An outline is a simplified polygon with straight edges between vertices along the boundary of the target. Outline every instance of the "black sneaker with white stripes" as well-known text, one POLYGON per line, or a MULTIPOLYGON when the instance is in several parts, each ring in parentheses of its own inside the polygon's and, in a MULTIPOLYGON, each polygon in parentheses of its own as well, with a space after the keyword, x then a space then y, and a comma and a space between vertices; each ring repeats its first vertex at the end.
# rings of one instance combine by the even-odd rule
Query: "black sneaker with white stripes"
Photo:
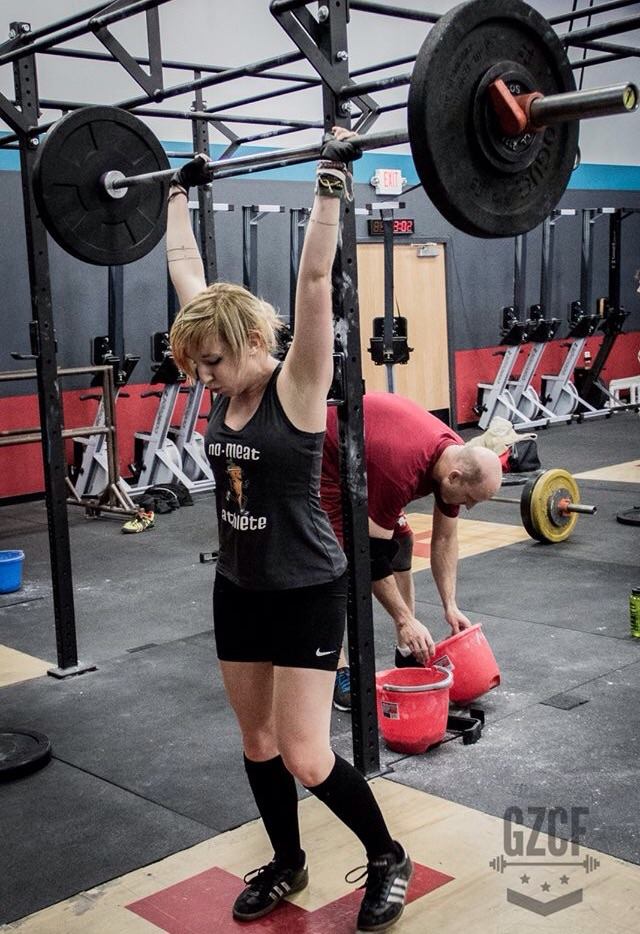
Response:
POLYGON ((398 852, 369 861, 366 868, 367 878, 364 897, 358 915, 357 932, 375 932, 385 930, 393 925, 400 917, 403 911, 409 883, 413 870, 412 862, 404 849, 396 843, 398 852))
POLYGON ((297 869, 287 868, 279 865, 275 859, 268 864, 252 871, 243 878, 247 886, 237 898, 233 907, 233 917, 239 921, 251 921, 267 914, 274 910, 283 898, 305 888, 308 883, 308 870, 306 864, 297 869))

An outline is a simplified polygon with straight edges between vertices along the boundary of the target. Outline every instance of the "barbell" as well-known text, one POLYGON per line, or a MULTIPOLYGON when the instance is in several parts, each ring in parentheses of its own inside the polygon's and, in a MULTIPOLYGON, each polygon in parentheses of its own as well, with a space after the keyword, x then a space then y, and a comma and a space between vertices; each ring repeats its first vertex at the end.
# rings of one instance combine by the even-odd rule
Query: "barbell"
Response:
POLYGON ((543 472, 528 480, 524 488, 520 499, 497 496, 492 497, 490 501, 519 505, 523 524, 528 534, 536 540, 547 543, 556 543, 567 539, 573 530, 579 514, 592 515, 597 511, 596 505, 581 504, 578 484, 571 473, 561 468, 554 468, 543 472))
MULTIPOLYGON (((426 193, 447 221, 466 233, 485 238, 516 236, 535 228, 551 213, 564 191, 577 160, 579 119, 617 113, 630 113, 638 107, 638 89, 631 83, 577 92, 570 64, 560 39, 545 18, 521 0, 468 0, 438 19, 419 50, 411 77, 407 108, 407 129, 359 135, 357 141, 363 150, 377 149, 409 142, 416 170, 426 193)), ((125 110, 100 106, 77 109, 58 120, 42 142, 33 172, 34 195, 42 220, 54 240, 74 257, 98 265, 123 265, 148 253, 164 235, 166 221, 166 190, 173 172, 161 145, 146 125, 125 110)), ((210 164, 211 180, 315 160, 322 154, 321 144, 225 159, 210 164)), ((353 95, 353 85, 343 88, 345 99, 353 95)))

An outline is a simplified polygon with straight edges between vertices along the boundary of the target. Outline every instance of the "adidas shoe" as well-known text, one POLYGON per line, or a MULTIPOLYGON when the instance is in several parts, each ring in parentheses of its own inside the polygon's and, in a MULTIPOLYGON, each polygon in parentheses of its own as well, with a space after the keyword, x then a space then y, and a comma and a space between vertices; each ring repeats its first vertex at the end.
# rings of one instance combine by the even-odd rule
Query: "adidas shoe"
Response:
POLYGON ((121 531, 126 534, 138 533, 154 527, 154 522, 155 516, 153 511, 148 511, 140 510, 135 516, 123 524, 121 531))
POLYGON ((350 676, 350 670, 347 666, 337 669, 334 687, 333 698, 333 704, 334 708, 340 711, 351 711, 350 676))
MULTIPOLYGON (((409 883, 413 870, 412 862, 403 847, 396 843, 399 852, 369 861, 365 870, 367 878, 365 886, 365 893, 358 916, 357 925, 357 932, 374 932, 386 930, 398 920, 403 912, 409 883)), ((361 876, 351 881, 358 881, 361 876)))
POLYGON ((239 921, 251 921, 267 914, 274 910, 282 899, 305 888, 308 883, 308 870, 306 864, 300 869, 292 869, 279 866, 275 859, 268 864, 249 873, 243 878, 247 886, 238 896, 233 907, 233 917, 239 921))

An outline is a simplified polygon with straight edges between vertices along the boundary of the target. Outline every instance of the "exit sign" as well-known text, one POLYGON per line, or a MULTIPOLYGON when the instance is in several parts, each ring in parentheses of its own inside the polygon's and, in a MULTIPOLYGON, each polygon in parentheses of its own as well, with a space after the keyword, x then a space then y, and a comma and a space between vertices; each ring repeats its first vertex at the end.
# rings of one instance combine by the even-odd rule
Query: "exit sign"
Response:
POLYGON ((388 168, 376 169, 370 183, 375 189, 376 194, 387 195, 392 195, 401 194, 403 189, 403 185, 407 181, 403 177, 400 169, 388 168))

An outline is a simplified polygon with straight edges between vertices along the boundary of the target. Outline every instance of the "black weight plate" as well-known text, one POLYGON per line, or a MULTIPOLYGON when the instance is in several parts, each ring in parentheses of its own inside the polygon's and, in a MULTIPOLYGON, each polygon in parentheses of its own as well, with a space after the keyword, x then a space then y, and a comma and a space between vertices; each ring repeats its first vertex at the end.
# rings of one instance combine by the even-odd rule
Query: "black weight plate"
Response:
POLYGON ((640 526, 640 506, 635 506, 627 510, 616 513, 616 519, 619 523, 627 525, 640 526))
POLYGON ((524 138, 507 138, 500 131, 482 89, 501 74, 519 91, 540 91, 544 96, 575 90, 575 84, 566 53, 555 31, 539 13, 520 0, 469 0, 442 16, 431 29, 418 54, 411 81, 408 103, 408 129, 414 162, 425 191, 443 216, 453 225, 471 235, 487 238, 515 236, 535 228, 550 214, 566 188, 577 156, 579 122, 565 122, 524 138))
POLYGON ((28 774, 44 766, 51 759, 51 746, 48 738, 43 734, 29 730, 0 727, 0 781, 8 781, 28 774))
POLYGON ((106 192, 100 180, 108 171, 119 171, 128 176, 165 170, 170 166, 162 146, 148 127, 126 111, 105 105, 76 110, 63 117, 51 128, 43 142, 34 166, 33 187, 37 206, 48 232, 64 250, 79 259, 95 265, 124 265, 143 257, 160 241, 166 229, 166 200, 168 181, 129 188, 124 197, 114 198, 106 192))
POLYGON ((528 534, 533 538, 540 541, 544 540, 540 535, 539 531, 532 521, 532 498, 536 484, 540 476, 536 476, 527 481, 522 493, 520 503, 520 512, 523 525, 528 534))

